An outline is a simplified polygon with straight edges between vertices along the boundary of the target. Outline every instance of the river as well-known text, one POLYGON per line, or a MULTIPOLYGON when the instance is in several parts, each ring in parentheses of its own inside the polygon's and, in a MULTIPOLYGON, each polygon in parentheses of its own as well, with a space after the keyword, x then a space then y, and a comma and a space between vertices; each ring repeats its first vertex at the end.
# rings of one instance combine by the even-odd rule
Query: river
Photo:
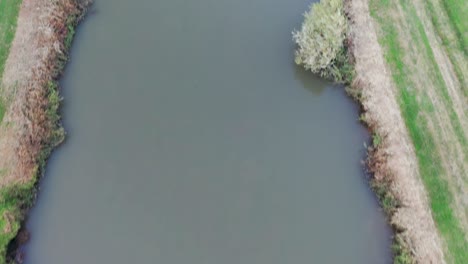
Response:
POLYGON ((358 122, 358 108, 345 94, 342 88, 320 79, 294 65, 291 31, 300 26, 303 13, 309 4, 308 0, 197 0, 97 0, 86 19, 78 29, 71 53, 71 60, 61 81, 63 100, 62 115, 68 139, 52 155, 41 183, 39 197, 26 223, 32 238, 24 248, 28 264, 127 264, 131 263, 196 264, 391 263, 389 229, 366 180, 360 160, 365 156, 364 142, 369 139, 366 131, 358 122))

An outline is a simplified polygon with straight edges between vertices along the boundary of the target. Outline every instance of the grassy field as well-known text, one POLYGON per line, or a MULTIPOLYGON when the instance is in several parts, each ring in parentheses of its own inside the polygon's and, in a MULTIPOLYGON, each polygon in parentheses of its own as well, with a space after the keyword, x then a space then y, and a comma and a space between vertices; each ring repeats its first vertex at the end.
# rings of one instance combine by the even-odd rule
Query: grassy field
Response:
POLYGON ((460 0, 417 0, 413 1, 405 0, 396 1, 382 0, 370 0, 371 14, 379 26, 379 41, 385 52, 385 57, 398 92, 400 107, 408 130, 413 142, 419 164, 419 170, 429 196, 433 217, 445 244, 445 255, 448 263, 465 263, 468 258, 468 220, 468 211, 465 200, 468 190, 468 173, 467 113, 465 109, 467 101, 467 46, 468 19, 463 19, 467 12, 468 1, 460 0))
POLYGON ((10 45, 14 37, 16 26, 16 22, 19 10, 20 5, 22 1, 20 0, 0 0, 0 62, 0 77, 1 77, 8 54, 10 45))
MULTIPOLYGON (((14 37, 16 26, 16 21, 18 14, 21 0, 0 0, 0 80, 3 73, 5 62, 6 61, 11 43, 14 37)), ((5 109, 4 102, 0 96, 0 122, 2 121, 5 109)))
POLYGON ((460 83, 461 82, 464 95, 468 98, 468 64, 465 57, 468 56, 468 33, 466 29, 468 28, 468 19, 462 20, 463 14, 468 14, 468 5, 466 1, 460 0, 456 0, 436 1, 432 0, 427 2, 426 7, 431 16, 432 22, 437 32, 441 39, 448 56, 449 56, 460 83), (461 28, 465 28, 464 35, 461 28))
POLYGON ((468 20, 466 17, 468 13, 468 3, 464 0, 444 0, 442 2, 447 13, 450 19, 450 21, 454 28, 458 38, 465 52, 467 52, 468 48, 468 20))

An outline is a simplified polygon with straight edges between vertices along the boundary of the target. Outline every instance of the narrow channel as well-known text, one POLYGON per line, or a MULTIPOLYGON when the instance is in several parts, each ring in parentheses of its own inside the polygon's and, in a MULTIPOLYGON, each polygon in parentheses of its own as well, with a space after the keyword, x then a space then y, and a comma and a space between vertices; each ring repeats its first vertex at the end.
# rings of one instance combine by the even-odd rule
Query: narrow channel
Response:
POLYGON ((27 223, 32 238, 25 248, 27 264, 126 264, 130 263, 193 264, 249 264, 340 263, 370 264, 391 262, 390 233, 375 199, 368 187, 360 161, 365 155, 364 143, 369 136, 358 121, 358 108, 345 94, 344 90, 303 71, 293 63, 294 47, 290 32, 301 25, 303 13, 310 4, 310 0, 157 0, 97 0, 84 23, 79 27, 65 74, 61 82, 63 100, 62 117, 68 134, 66 142, 53 154, 42 182, 39 197, 27 223))

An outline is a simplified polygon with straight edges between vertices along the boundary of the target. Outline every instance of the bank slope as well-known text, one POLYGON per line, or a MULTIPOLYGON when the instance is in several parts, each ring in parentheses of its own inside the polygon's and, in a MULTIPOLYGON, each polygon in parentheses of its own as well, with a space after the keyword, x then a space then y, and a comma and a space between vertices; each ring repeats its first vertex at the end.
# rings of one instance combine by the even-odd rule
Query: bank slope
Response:
MULTIPOLYGON (((0 78, 0 82, 9 52, 11 44, 15 35, 17 18, 20 8, 21 0, 0 0, 0 78)), ((12 226, 10 222, 9 223, 10 217, 9 215, 13 208, 7 199, 5 199, 5 195, 0 190, 0 218, 0 228, 3 232, 0 233, 0 263, 5 262, 6 246, 13 237, 13 232, 9 230, 18 229, 18 226, 12 226)), ((6 98, 0 95, 0 127, 3 127, 2 122, 6 108, 6 98)), ((6 173, 6 168, 0 168, 0 181, 6 173)), ((2 94, 2 89, 0 85, 0 94, 2 94)))
POLYGON ((57 111, 60 100, 57 89, 57 80, 67 60, 67 51, 70 46, 76 24, 82 16, 89 1, 81 0, 0 0, 0 10, 2 15, 0 19, 0 63, 2 74, 0 90, 2 119, 0 126, 0 205, 0 264, 14 259, 7 259, 7 247, 17 235, 21 223, 35 196, 35 184, 53 147, 62 141, 64 134, 57 111))

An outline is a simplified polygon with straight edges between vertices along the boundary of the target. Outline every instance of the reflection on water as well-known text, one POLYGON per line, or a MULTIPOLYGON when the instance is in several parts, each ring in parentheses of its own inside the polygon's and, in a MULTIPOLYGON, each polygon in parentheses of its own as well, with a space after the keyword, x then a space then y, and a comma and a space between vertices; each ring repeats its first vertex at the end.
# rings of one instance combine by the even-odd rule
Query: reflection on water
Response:
POLYGON ((311 91, 314 95, 319 96, 320 96, 329 83, 325 80, 320 78, 316 75, 306 70, 302 67, 297 65, 293 62, 293 66, 292 67, 294 68, 295 78, 301 81, 305 89, 311 91))

